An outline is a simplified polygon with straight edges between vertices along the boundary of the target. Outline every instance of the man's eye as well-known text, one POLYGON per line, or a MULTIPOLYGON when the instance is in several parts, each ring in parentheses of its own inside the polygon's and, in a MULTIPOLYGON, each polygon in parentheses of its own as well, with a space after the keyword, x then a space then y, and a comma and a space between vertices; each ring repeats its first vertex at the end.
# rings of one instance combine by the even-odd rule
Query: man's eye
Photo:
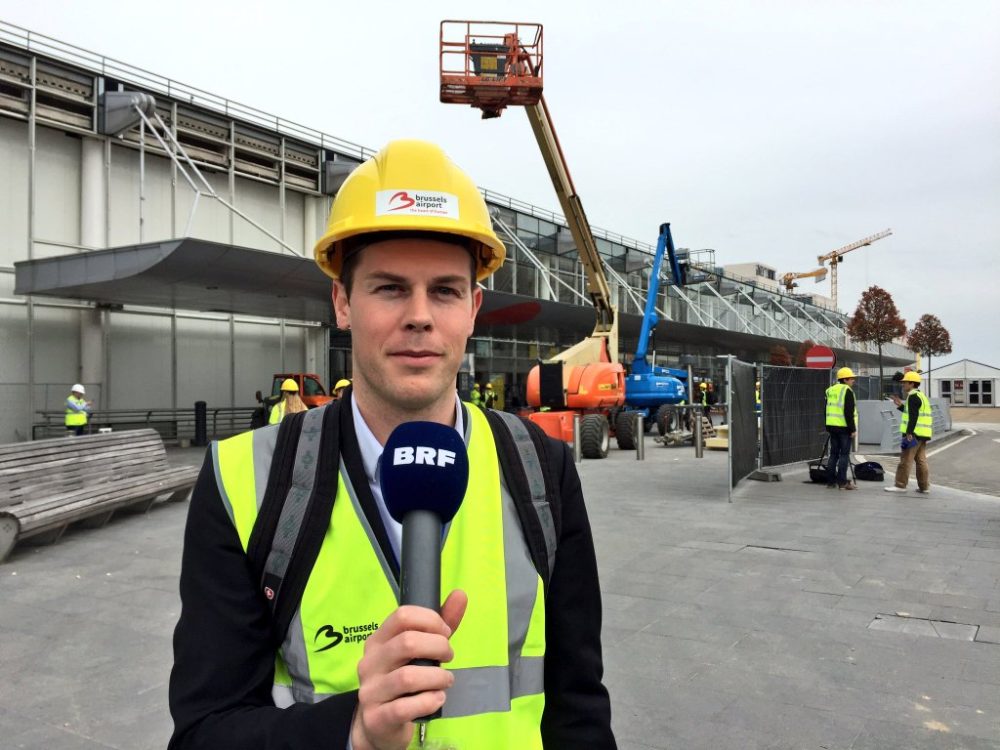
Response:
POLYGON ((396 292, 401 291, 402 287, 398 284, 382 284, 384 285, 379 285, 376 289, 377 292, 396 292))
POLYGON ((458 289, 451 287, 442 286, 437 288, 437 293, 442 295, 449 296, 461 297, 461 293, 458 289))

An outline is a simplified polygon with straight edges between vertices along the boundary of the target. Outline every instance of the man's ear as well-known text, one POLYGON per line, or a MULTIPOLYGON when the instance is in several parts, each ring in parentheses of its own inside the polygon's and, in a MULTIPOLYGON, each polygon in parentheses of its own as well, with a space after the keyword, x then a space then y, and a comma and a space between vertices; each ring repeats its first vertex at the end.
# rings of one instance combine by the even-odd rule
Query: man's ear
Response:
POLYGON ((346 288, 342 282, 334 279, 332 289, 332 302, 336 320, 337 327, 342 330, 350 330, 350 303, 346 288))
POLYGON ((474 329, 475 320, 483 301, 483 292, 481 287, 477 284, 473 285, 472 300, 472 308, 469 323, 468 335, 471 336, 474 329))

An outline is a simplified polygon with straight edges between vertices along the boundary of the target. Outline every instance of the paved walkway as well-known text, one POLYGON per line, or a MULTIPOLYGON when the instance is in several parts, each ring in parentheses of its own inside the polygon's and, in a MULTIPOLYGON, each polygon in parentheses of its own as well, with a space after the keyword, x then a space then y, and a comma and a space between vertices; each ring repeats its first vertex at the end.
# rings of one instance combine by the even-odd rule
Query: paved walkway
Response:
MULTIPOLYGON (((834 492, 800 482, 806 475, 787 475, 781 483, 749 483, 726 503, 725 454, 708 452, 700 461, 687 449, 664 449, 648 441, 645 463, 622 451, 581 466, 603 576, 607 682, 612 692, 616 730, 622 750, 878 749, 1000 749, 1000 499, 936 487, 933 496, 890 496, 871 484, 854 493, 834 492)), ((185 504, 159 506, 144 516, 125 516, 98 530, 70 532, 55 546, 19 550, 0 569, 0 748, 162 750, 171 729, 165 692, 171 661, 170 636, 179 610, 176 589, 185 504)), ((197 451, 174 455, 177 461, 198 460, 197 451)))

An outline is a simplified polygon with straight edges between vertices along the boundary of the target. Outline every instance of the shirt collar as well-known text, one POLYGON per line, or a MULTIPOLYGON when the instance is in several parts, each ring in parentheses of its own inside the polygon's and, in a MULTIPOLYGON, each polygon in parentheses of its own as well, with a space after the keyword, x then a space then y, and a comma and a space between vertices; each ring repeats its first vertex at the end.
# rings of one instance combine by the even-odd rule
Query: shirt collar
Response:
MULTIPOLYGON (((352 396, 351 401, 352 412, 356 435, 364 469, 367 478, 370 483, 377 483, 379 465, 384 446, 379 443, 362 416, 354 398, 352 396)), ((455 428, 464 442, 465 435, 464 418, 461 401, 456 391, 455 397, 456 405, 455 428)))

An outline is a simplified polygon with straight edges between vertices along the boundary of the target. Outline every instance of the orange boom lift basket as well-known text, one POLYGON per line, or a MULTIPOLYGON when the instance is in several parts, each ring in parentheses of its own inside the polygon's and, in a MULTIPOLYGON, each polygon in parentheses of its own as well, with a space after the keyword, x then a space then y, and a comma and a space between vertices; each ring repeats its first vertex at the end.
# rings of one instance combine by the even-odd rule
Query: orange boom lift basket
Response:
POLYGON ((541 24, 511 23, 488 21, 442 21, 440 28, 440 102, 466 104, 482 110, 484 119, 498 117, 508 105, 537 105, 542 95, 542 28, 541 24))

